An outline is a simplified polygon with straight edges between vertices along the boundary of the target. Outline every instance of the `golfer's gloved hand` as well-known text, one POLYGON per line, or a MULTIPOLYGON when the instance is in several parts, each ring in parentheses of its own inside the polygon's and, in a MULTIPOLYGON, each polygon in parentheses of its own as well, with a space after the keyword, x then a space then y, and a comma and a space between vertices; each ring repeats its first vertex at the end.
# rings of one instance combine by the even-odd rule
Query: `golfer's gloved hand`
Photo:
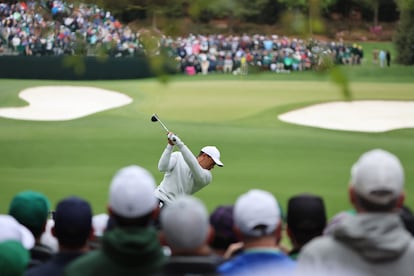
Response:
POLYGON ((170 144, 177 145, 179 147, 180 147, 184 144, 179 137, 175 134, 171 132, 169 133, 168 134, 168 139, 170 144))

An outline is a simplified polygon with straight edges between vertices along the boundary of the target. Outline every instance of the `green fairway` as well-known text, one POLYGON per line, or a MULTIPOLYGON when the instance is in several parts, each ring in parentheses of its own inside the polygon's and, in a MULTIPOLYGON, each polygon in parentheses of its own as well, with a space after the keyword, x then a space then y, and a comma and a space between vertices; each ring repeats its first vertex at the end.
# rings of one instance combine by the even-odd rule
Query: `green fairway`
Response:
MULTIPOLYGON (((232 204, 238 195, 252 188, 260 188, 272 191, 284 207, 288 198, 297 193, 310 192, 324 196, 329 215, 350 207, 347 197, 347 186, 351 165, 366 150, 379 147, 391 151, 400 157, 406 170, 407 204, 414 208, 414 200, 410 195, 414 190, 411 184, 414 180, 414 129, 399 130, 383 133, 363 133, 327 130, 288 124, 278 120, 277 115, 289 110, 320 102, 343 100, 343 96, 339 87, 329 81, 329 77, 305 73, 293 73, 289 75, 263 74, 244 77, 216 75, 191 77, 178 76, 165 85, 155 80, 76 82, 14 80, 0 80, 0 107, 26 105, 17 97, 20 90, 33 86, 54 85, 93 86, 121 92, 133 97, 134 102, 126 106, 102 112, 76 120, 57 122, 22 121, 0 118, 0 204, 2 212, 7 212, 8 205, 14 194, 25 189, 31 189, 43 192, 51 199, 53 205, 60 199, 69 195, 78 195, 89 199, 96 214, 105 210, 110 179, 118 168, 131 164, 138 164, 150 170, 159 183, 163 175, 157 171, 158 160, 166 144, 166 135, 159 125, 150 121, 151 113, 157 113, 165 124, 179 135, 195 154, 201 147, 208 144, 215 145, 221 150, 224 167, 213 169, 213 183, 196 195, 205 201, 210 210, 220 204, 232 204)), ((387 69, 366 68, 343 68, 351 80, 351 90, 355 99, 381 99, 414 100, 413 68, 395 66, 387 69)))

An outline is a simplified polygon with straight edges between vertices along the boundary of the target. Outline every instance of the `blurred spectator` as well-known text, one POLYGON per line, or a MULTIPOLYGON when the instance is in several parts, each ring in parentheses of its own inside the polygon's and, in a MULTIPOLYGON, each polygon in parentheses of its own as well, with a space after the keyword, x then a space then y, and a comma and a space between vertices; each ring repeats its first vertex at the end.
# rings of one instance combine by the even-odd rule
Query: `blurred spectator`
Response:
POLYGON ((46 196, 38 192, 32 191, 24 191, 19 193, 13 198, 9 207, 9 214, 15 218, 20 223, 28 228, 32 233, 35 239, 35 246, 30 250, 31 258, 29 265, 30 268, 45 262, 50 259, 53 254, 52 249, 40 243, 41 236, 45 230, 46 225, 50 209, 50 203, 46 196))
POLYGON ((349 192, 350 200, 357 212, 355 215, 348 215, 341 219, 330 234, 316 238, 307 244, 300 253, 298 260, 299 275, 380 275, 411 275, 414 268, 414 241, 411 235, 405 228, 398 213, 403 203, 404 197, 404 170, 399 160, 395 155, 380 149, 376 149, 364 153, 352 167, 349 192))
POLYGON ((31 232, 24 226, 19 223, 13 216, 0 214, 0 243, 5 241, 14 240, 20 242, 25 249, 31 249, 35 244, 35 240, 31 232))
POLYGON ((94 250, 76 260, 67 267, 65 275, 151 275, 160 270, 165 262, 165 257, 161 246, 158 239, 156 230, 152 226, 154 218, 159 210, 158 207, 158 201, 154 194, 156 184, 154 178, 148 171, 141 167, 134 165, 122 168, 118 171, 112 179, 109 191, 109 201, 108 210, 111 217, 115 221, 115 226, 110 231, 106 231, 102 238, 102 248, 94 250))
POLYGON ((243 251, 232 258, 224 262, 219 268, 219 272, 225 275, 292 275, 297 264, 277 247, 280 240, 282 224, 281 213, 278 203, 273 195, 267 191, 259 190, 250 190, 250 191, 238 197, 234 207, 234 227, 244 244, 243 251))
POLYGON ((3 276, 22 276, 29 262, 30 258, 29 252, 23 247, 21 243, 15 240, 4 241, 0 242, 0 274, 3 276))
POLYGON ((385 67, 386 59, 386 52, 384 50, 380 50, 379 53, 379 61, 380 67, 385 67))
POLYGON ((22 225, 11 216, 7 215, 0 215, 0 275, 9 276, 21 276, 26 269, 30 259, 29 249, 33 247, 35 242, 33 235, 26 227, 22 225))
POLYGON ((46 225, 45 230, 41 236, 40 241, 40 243, 52 249, 53 253, 57 253, 59 249, 59 246, 57 238, 52 234, 52 227, 53 229, 55 223, 53 219, 51 218, 50 217, 47 221, 46 225))
POLYGON ((391 63, 391 53, 388 49, 386 52, 386 58, 387 66, 390 67, 391 63))
POLYGON ((287 232, 292 245, 292 249, 289 253, 290 257, 296 260, 303 246, 314 238, 323 234, 323 231, 326 225, 326 212, 324 203, 322 198, 318 196, 309 194, 301 194, 291 197, 288 202, 287 213, 287 232))
POLYGON ((406 229, 410 232, 413 237, 414 235, 414 215, 411 210, 408 206, 404 205, 401 209, 400 212, 400 216, 406 229))
POLYGON ((101 214, 94 215, 92 218, 93 231, 93 236, 91 240, 90 241, 90 245, 91 249, 95 249, 100 248, 101 244, 101 239, 106 230, 107 230, 109 221, 109 215, 105 213, 101 213, 101 214))
POLYGON ((219 255, 214 254, 208 243, 213 233, 209 222, 208 211, 201 201, 189 195, 185 195, 178 197, 175 201, 163 208, 160 219, 162 228, 160 239, 171 249, 171 256, 168 261, 163 270, 163 275, 216 275, 217 266, 221 263, 222 259, 219 255))
POLYGON ((64 268, 70 263, 89 250, 87 241, 92 236, 92 211, 88 202, 77 197, 69 197, 59 202, 54 213, 54 219, 55 223, 52 229, 52 234, 57 238, 59 245, 59 252, 51 258, 48 262, 29 269, 26 274, 28 276, 54 276, 63 275, 64 268))
POLYGON ((222 206, 218 206, 210 215, 210 225, 213 227, 214 231, 213 239, 210 242, 210 247, 219 255, 223 256, 231 244, 237 243, 239 241, 233 228, 233 212, 234 208, 233 205, 226 205, 222 206))

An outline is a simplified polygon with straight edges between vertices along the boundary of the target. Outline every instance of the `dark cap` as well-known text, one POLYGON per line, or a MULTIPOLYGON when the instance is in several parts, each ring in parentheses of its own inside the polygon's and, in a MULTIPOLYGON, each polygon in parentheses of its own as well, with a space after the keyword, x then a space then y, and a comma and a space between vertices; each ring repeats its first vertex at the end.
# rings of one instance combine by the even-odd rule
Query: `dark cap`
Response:
POLYGON ((39 192, 29 191, 24 191, 19 193, 13 198, 9 207, 9 215, 13 216, 17 221, 28 228, 32 232, 35 237, 39 237, 42 233, 48 217, 50 207, 50 203, 47 197, 39 192))
POLYGON ((324 203, 321 197, 315 195, 307 194, 302 194, 291 197, 288 202, 287 219, 288 228, 295 232, 298 231, 306 233, 322 233, 322 232, 326 225, 326 212, 324 203))
POLYGON ((59 202, 54 213, 55 229, 55 233, 59 243, 68 246, 82 246, 86 243, 87 239, 90 235, 92 227, 92 211, 89 203, 81 198, 75 197, 68 197, 59 202))
POLYGON ((214 230, 214 238, 211 242, 211 247, 218 249, 226 249, 229 245, 238 241, 235 233, 233 229, 233 211, 234 207, 231 205, 224 205, 222 206, 218 206, 210 215, 210 223, 214 230))

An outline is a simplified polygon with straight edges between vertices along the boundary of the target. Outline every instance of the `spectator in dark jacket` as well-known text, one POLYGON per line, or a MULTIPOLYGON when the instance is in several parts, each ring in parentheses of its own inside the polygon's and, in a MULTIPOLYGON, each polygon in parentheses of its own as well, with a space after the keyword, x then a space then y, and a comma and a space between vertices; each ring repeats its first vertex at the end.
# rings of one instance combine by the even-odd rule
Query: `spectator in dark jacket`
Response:
POLYGON ((52 229, 52 234, 57 238, 59 245, 59 252, 48 261, 45 263, 29 269, 26 274, 28 276, 56 276, 63 275, 64 269, 71 262, 89 250, 88 241, 92 234, 92 211, 89 203, 82 199, 75 197, 68 197, 58 203, 54 216, 55 225, 52 229))
POLYGON ((159 211, 158 206, 158 201, 154 195, 155 185, 155 181, 152 175, 146 170, 136 165, 132 165, 119 170, 113 178, 110 186, 108 211, 115 224, 111 230, 105 232, 101 241, 101 248, 92 251, 76 260, 67 267, 66 271, 66 275, 98 275, 102 276, 109 275, 141 275, 139 276, 152 275, 160 270, 165 262, 165 256, 158 239, 157 232, 153 226, 153 220, 159 211))

